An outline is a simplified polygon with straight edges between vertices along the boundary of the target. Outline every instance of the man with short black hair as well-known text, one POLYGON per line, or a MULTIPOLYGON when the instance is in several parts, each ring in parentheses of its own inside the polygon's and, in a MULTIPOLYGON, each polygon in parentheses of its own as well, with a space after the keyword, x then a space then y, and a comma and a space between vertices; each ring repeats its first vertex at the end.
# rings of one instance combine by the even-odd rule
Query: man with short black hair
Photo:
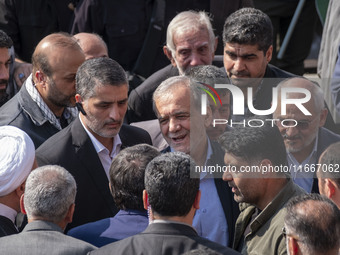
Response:
POLYGON ((340 250, 340 212, 336 205, 330 200, 318 194, 307 194, 300 196, 296 196, 289 201, 286 207, 287 212, 284 221, 285 225, 284 232, 286 236, 288 254, 293 255, 297 254, 306 255, 315 255, 319 254, 332 255, 338 255, 340 250))
POLYGON ((144 209, 150 208, 152 216, 152 221, 145 231, 136 235, 114 243, 101 248, 90 254, 133 254, 137 251, 141 254, 180 254, 193 249, 209 249, 214 250, 222 254, 239 254, 228 248, 198 236, 194 228, 191 226, 195 212, 199 207, 200 196, 198 175, 195 171, 195 164, 189 155, 178 152, 163 154, 153 159, 147 166, 145 173, 145 189, 143 193, 144 209))
POLYGON ((79 67, 76 77, 76 93, 75 97, 79 111, 79 116, 69 126, 46 141, 37 151, 37 160, 39 165, 56 164, 63 166, 74 176, 77 182, 78 192, 76 200, 77 205, 72 223, 67 227, 70 228, 90 222, 114 216, 118 212, 109 189, 109 171, 112 160, 123 148, 142 143, 151 144, 151 139, 147 132, 139 128, 123 124, 123 120, 127 109, 128 91, 128 81, 124 70, 117 62, 109 58, 96 58, 87 60, 79 67))
MULTIPOLYGON (((260 122, 254 127, 248 126, 235 128, 221 136, 220 142, 225 152, 224 160, 227 168, 223 175, 223 180, 227 182, 232 189, 235 201, 238 202, 241 212, 236 222, 233 248, 239 251, 243 254, 286 254, 287 252, 284 237, 281 232, 283 225, 283 219, 285 215, 283 208, 291 197, 304 193, 289 177, 289 172, 286 162, 286 152, 282 137, 277 127, 265 122, 260 122)), ((251 124, 255 125, 254 120, 251 124)))
POLYGON ((98 247, 117 241, 142 232, 148 225, 148 220, 147 211, 144 209, 142 197, 142 193, 145 188, 144 183, 144 174, 147 164, 161 153, 155 148, 146 144, 141 144, 123 149, 113 160, 110 169, 110 188, 115 204, 121 210, 112 218, 108 218, 79 226, 68 231, 68 235, 88 242, 98 247))

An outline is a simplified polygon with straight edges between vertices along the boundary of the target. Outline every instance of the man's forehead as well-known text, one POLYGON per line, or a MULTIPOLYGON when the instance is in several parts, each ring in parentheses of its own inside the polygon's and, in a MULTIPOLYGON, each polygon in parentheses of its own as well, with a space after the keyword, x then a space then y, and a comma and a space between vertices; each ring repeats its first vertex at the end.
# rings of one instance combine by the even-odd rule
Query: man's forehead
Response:
POLYGON ((239 55, 253 54, 258 52, 262 52, 257 44, 253 45, 247 44, 229 43, 226 43, 225 47, 225 51, 229 51, 239 55))

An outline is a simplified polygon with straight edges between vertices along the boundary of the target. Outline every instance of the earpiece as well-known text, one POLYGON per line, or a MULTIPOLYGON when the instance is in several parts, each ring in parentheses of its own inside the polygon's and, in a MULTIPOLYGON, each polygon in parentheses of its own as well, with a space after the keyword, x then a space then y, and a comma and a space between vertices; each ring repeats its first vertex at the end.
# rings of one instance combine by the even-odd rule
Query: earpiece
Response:
POLYGON ((85 117, 86 113, 82 105, 82 103, 78 102, 76 102, 76 106, 79 111, 80 111, 85 117))

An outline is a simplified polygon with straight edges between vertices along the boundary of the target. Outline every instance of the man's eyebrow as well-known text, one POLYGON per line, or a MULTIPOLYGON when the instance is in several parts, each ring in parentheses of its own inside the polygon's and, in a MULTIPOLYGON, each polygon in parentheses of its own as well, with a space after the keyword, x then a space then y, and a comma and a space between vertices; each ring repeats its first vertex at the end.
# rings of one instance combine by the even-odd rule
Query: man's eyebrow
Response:
POLYGON ((230 51, 226 50, 225 53, 229 55, 236 56, 243 58, 251 57, 255 56, 256 57, 257 55, 253 53, 245 54, 242 55, 238 54, 235 52, 230 51))

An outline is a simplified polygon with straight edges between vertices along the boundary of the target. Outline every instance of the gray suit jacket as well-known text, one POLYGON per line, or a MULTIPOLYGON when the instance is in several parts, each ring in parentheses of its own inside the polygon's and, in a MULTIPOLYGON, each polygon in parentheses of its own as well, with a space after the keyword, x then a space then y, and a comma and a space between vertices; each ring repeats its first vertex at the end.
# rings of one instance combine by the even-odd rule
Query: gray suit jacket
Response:
POLYGON ((34 221, 28 224, 21 233, 0 238, 0 254, 23 255, 31 254, 38 255, 46 255, 61 254, 68 255, 86 254, 90 251, 96 249, 96 247, 83 241, 65 235, 60 227, 53 223, 39 220, 40 221, 34 221))

